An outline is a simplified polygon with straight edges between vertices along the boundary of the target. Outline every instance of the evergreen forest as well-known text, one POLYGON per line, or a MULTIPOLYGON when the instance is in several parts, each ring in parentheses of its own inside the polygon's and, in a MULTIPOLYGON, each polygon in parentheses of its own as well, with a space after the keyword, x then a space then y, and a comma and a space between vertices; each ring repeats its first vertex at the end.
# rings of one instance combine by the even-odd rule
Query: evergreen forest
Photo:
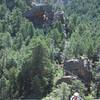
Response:
POLYGON ((83 99, 80 100, 100 100, 100 0, 0 0, 0 100, 59 100, 71 100, 70 97, 77 91, 83 99), (85 63, 80 63, 83 58, 87 58, 88 64, 83 61, 85 63), (33 17, 36 12, 40 19, 37 17, 33 17), (48 5, 43 9, 38 7, 48 5), (38 6, 35 10, 34 6, 38 6), (42 17, 42 10, 44 15, 42 17), (40 10, 36 10, 39 8, 40 10))

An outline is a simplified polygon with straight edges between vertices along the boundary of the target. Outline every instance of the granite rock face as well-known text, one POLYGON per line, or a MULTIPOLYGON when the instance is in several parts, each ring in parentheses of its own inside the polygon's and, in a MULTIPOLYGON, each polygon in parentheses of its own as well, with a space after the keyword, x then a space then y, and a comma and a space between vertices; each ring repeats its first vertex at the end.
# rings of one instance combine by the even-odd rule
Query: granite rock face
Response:
POLYGON ((73 60, 68 60, 64 62, 64 69, 65 75, 68 74, 66 75, 71 74, 78 76, 78 78, 86 84, 90 83, 92 79, 92 73, 91 73, 89 69, 88 71, 89 66, 87 62, 87 65, 84 65, 84 59, 83 61, 78 59, 71 59, 73 60))

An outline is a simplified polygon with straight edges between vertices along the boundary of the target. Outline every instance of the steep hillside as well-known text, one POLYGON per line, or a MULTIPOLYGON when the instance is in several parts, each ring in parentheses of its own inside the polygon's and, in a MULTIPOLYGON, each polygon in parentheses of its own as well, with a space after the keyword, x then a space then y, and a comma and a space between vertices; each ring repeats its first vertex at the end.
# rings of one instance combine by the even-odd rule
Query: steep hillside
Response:
MULTIPOLYGON (((54 99, 60 100, 64 100, 71 95, 77 90, 79 91, 81 96, 87 100, 91 100, 94 98, 100 98, 100 89, 99 91, 100 83, 97 87, 97 81, 92 81, 91 86, 91 93, 87 97, 84 91, 86 91, 84 84, 78 79, 74 81, 70 84, 63 83, 57 87, 55 82, 64 75, 62 65, 63 67, 63 61, 67 59, 75 58, 79 58, 81 56, 86 56, 90 60, 91 60, 94 66, 91 70, 94 78, 100 82, 99 78, 100 60, 100 0, 51 0, 53 1, 47 0, 33 0, 18 0, 0 0, 0 100, 4 100, 21 99, 40 99, 44 98, 46 100, 56 100, 54 99), (41 29, 36 26, 24 16, 25 13, 33 8, 33 5, 38 5, 39 6, 42 4, 44 4, 52 6, 52 14, 54 11, 54 15, 59 15, 55 19, 49 11, 50 17, 44 10, 43 14, 47 14, 47 16, 42 15, 42 18, 46 18, 47 21, 49 17, 52 21, 50 26, 44 25, 44 21, 41 29), (62 15, 65 18, 63 20, 62 15), (39 5, 39 1, 41 4, 39 5), (60 17, 60 13, 62 16, 60 17)), ((39 24, 37 20, 35 23, 39 24)), ((39 12, 38 10, 35 12, 39 12)))

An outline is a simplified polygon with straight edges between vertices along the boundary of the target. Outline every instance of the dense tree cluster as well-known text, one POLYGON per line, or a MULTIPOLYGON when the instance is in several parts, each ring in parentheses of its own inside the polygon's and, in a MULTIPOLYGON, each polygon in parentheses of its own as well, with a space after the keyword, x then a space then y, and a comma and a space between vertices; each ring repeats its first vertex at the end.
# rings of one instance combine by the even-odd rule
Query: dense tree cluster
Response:
MULTIPOLYGON (((54 55, 57 51, 57 50, 62 52, 63 53, 65 58, 68 57, 66 58, 78 57, 84 55, 88 57, 89 59, 93 59, 94 56, 99 56, 100 58, 100 5, 100 0, 66 0, 69 1, 65 4, 62 4, 62 6, 59 5, 53 2, 56 2, 56 0, 45 0, 52 4, 54 11, 57 10, 64 10, 65 21, 66 27, 67 38, 68 39, 64 38, 63 30, 63 26, 60 21, 54 24, 50 29, 47 34, 48 35, 44 35, 44 33, 43 29, 41 29, 35 28, 33 24, 26 19, 23 15, 26 11, 32 8, 32 3, 31 5, 32 0, 0 0, 0 100, 7 100, 23 98, 34 99, 40 99, 44 98, 44 100, 50 100, 51 98, 59 100, 65 100, 68 96, 73 94, 77 87, 78 84, 82 87, 79 87, 79 91, 83 97, 87 100, 91 100, 92 96, 96 96, 94 92, 96 89, 92 90, 92 94, 86 97, 84 95, 84 88, 83 90, 84 85, 78 80, 73 83, 70 85, 64 83, 57 87, 56 87, 55 83, 63 74, 62 68, 59 68, 59 65, 56 65, 54 59, 54 55)), ((93 70, 93 75, 98 77, 100 72, 96 73, 96 69, 100 69, 99 61, 94 63, 96 63, 97 68, 93 70)), ((39 0, 39 1, 43 1, 44 0, 39 0)), ((100 94, 97 95, 100 97, 100 94)))

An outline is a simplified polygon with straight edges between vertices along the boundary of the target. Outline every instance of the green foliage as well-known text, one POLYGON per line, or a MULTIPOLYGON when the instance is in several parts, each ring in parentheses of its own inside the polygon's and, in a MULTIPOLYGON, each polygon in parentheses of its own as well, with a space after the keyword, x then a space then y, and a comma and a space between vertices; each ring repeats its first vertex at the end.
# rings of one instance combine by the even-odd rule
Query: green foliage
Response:
POLYGON ((52 37, 54 46, 55 48, 59 48, 62 49, 63 39, 63 33, 59 33, 61 32, 56 28, 54 28, 50 33, 52 37))
POLYGON ((66 100, 70 94, 70 90, 69 86, 65 83, 63 83, 56 88, 45 98, 42 100, 52 100, 50 99, 54 100, 56 99, 59 100, 66 100))
POLYGON ((20 50, 23 43, 23 37, 21 33, 17 33, 15 40, 13 41, 13 45, 12 46, 14 50, 20 50))
MULTIPOLYGON (((84 96, 84 85, 78 80, 73 82, 70 86, 64 83, 59 86, 56 88, 54 88, 56 81, 63 76, 63 70, 56 65, 54 64, 53 57, 54 52, 57 52, 56 48, 57 49, 61 50, 63 53, 63 48, 66 57, 69 58, 74 56, 77 57, 81 55, 85 55, 91 58, 94 54, 99 52, 100 46, 100 0, 72 0, 67 4, 62 4, 58 6, 55 2, 54 0, 50 1, 51 0, 47 1, 54 6, 54 11, 59 9, 63 9, 65 12, 65 18, 69 17, 68 18, 68 23, 66 19, 66 22, 64 22, 68 24, 69 31, 68 36, 69 34, 68 40, 64 39, 63 32, 63 26, 60 22, 56 22, 54 26, 50 28, 50 30, 46 36, 44 36, 43 29, 36 29, 31 22, 30 22, 23 17, 23 14, 28 10, 32 8, 31 4, 32 0, 0 0, 0 99, 3 100, 10 100, 14 98, 32 98, 30 99, 37 98, 41 98, 47 95, 46 100, 52 99, 63 100, 68 96, 77 90, 79 91, 82 96, 84 96), (66 42, 66 45, 64 45, 64 42, 66 42), (50 95, 46 94, 50 93, 50 95), (52 90, 53 87, 53 92, 52 90)), ((90 96, 86 97, 86 100, 91 100, 93 99, 91 95, 95 96, 94 95, 94 91, 91 92, 93 92, 90 96)), ((94 71, 93 74, 97 77, 99 77, 100 75, 94 71)), ((99 67, 99 64, 95 66, 99 67)), ((39 0, 42 1, 44 0, 39 0)))
POLYGON ((22 33, 23 37, 23 39, 26 39, 28 37, 32 38, 33 35, 35 35, 35 31, 34 27, 31 22, 29 22, 25 20, 21 25, 20 29, 20 33, 22 33))
POLYGON ((70 86, 71 90, 71 94, 74 94, 77 90, 80 94, 80 95, 84 97, 85 87, 83 83, 79 80, 74 80, 70 86))
POLYGON ((75 1, 77 0, 72 0, 70 5, 66 5, 66 10, 65 12, 67 17, 68 15, 69 22, 69 26, 71 29, 71 35, 72 33, 70 40, 69 38, 70 46, 68 49, 67 47, 68 51, 66 49, 66 52, 72 56, 74 55, 75 56, 84 55, 82 54, 89 56, 87 57, 91 57, 97 50, 100 46, 99 47, 99 42, 98 42, 100 35, 98 32, 100 28, 98 25, 99 22, 100 24, 100 21, 98 21, 99 18, 98 13, 99 11, 98 0, 96 0, 92 2, 89 0, 85 0, 83 1, 79 0, 75 1))
POLYGON ((5 4, 3 4, 1 5, 0 3, 0 19, 3 19, 5 15, 7 9, 5 4))
POLYGON ((91 95, 87 96, 86 95, 85 100, 94 100, 93 96, 91 95))
POLYGON ((8 30, 11 34, 11 36, 15 36, 17 32, 18 32, 22 21, 23 21, 22 16, 22 14, 20 10, 18 9, 20 8, 15 8, 17 9, 12 9, 14 10, 10 13, 9 14, 7 17, 7 24, 9 24, 8 29, 8 30))
POLYGON ((23 65, 22 69, 18 77, 18 84, 17 82, 18 88, 18 93, 19 97, 18 98, 22 96, 24 97, 22 98, 31 98, 29 97, 37 98, 37 99, 42 97, 44 96, 51 91, 53 84, 53 71, 54 67, 53 69, 50 59, 49 61, 50 54, 49 54, 50 52, 48 51, 48 47, 45 41, 46 40, 40 40, 39 36, 38 38, 33 38, 30 45, 32 46, 30 46, 31 48, 29 49, 32 49, 32 53, 30 57, 32 58, 28 58, 23 65), (37 94, 39 93, 40 95, 37 94), (24 88, 24 92, 23 90, 24 88))
POLYGON ((8 32, 6 33, 0 33, 0 50, 8 47, 9 49, 11 46, 11 38, 9 33, 8 32))
POLYGON ((54 71, 55 75, 54 73, 54 87, 58 79, 60 79, 63 75, 63 68, 60 68, 60 66, 54 65, 54 67, 56 67, 54 71))

